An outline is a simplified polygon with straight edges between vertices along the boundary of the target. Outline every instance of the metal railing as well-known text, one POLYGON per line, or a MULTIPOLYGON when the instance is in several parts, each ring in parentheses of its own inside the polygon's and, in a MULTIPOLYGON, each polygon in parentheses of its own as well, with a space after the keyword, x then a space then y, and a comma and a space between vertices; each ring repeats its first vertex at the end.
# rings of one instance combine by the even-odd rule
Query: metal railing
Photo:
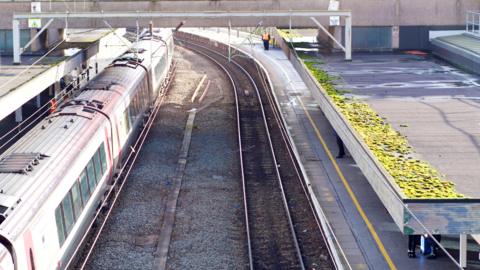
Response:
POLYGON ((480 12, 472 11, 467 11, 466 16, 466 32, 475 35, 480 36, 480 12))

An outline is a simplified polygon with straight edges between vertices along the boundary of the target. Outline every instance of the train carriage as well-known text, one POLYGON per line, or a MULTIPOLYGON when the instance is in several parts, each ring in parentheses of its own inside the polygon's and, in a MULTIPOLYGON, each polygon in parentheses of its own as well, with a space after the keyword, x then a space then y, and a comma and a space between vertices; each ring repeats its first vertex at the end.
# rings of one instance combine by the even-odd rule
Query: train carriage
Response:
POLYGON ((0 269, 63 269, 70 266, 74 254, 100 206, 103 202, 105 193, 110 189, 115 172, 121 164, 125 152, 134 139, 146 115, 153 105, 166 78, 173 59, 173 39, 171 31, 163 30, 159 32, 148 33, 141 37, 130 50, 121 56, 83 88, 80 94, 42 121, 11 147, 0 158, 0 269))

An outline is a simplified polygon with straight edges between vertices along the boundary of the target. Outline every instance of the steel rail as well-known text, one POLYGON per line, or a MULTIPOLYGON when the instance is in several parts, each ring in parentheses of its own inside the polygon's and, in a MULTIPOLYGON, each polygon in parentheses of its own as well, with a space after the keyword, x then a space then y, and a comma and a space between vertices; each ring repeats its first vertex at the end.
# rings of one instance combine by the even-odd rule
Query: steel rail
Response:
MULTIPOLYGON (((245 167, 244 166, 242 148, 242 139, 240 129, 241 128, 240 119, 239 105, 237 89, 232 76, 230 73, 222 64, 212 57, 200 51, 195 50, 195 52, 205 57, 216 64, 220 68, 223 70, 229 79, 235 94, 236 113, 237 119, 237 131, 238 129, 237 135, 239 147, 240 151, 239 152, 240 164, 241 168, 245 167)), ((243 169, 241 169, 241 174, 243 194, 244 207, 245 211, 244 211, 246 223, 246 229, 248 250, 248 254, 249 260, 250 270, 253 270, 253 258, 252 253, 250 233, 249 220, 247 210, 246 186, 245 183, 245 174, 243 169)), ((180 41, 188 43, 187 41, 182 40, 180 41)))
MULTIPOLYGON (((289 209, 288 203, 286 197, 280 173, 278 169, 278 163, 276 158, 274 149, 269 130, 267 122, 264 108, 260 94, 256 83, 252 77, 237 61, 231 60, 231 62, 239 68, 249 79, 255 90, 256 94, 262 114, 262 118, 268 141, 269 147, 272 157, 274 164, 275 172, 279 186, 282 199, 283 205, 288 221, 291 236, 292 236, 298 261, 300 265, 301 269, 305 269, 301 251, 299 246, 298 241, 289 209)), ((228 61, 228 57, 211 49, 201 45, 196 44, 183 40, 181 41, 195 45, 202 48, 210 52, 220 56, 228 61)), ((244 189, 245 206, 246 204, 246 190, 244 189)), ((253 262, 252 260, 250 266, 253 270, 253 262)), ((248 210, 246 207, 246 216, 248 210)), ((240 134, 240 129, 238 131, 240 134)), ((244 174, 242 171, 242 175, 244 174)), ((249 252, 251 253, 251 249, 249 252)), ((243 165, 242 168, 243 171, 243 165)))
MULTIPOLYGON (((281 115, 277 106, 272 106, 273 110, 272 111, 275 118, 278 123, 282 123, 279 127, 282 139, 287 149, 289 159, 294 166, 295 174, 296 174, 304 194, 307 199, 310 209, 315 219, 315 222, 319 231, 320 232, 325 243, 329 242, 322 227, 321 223, 320 218, 316 212, 311 198, 305 185, 304 178, 293 150, 293 144, 289 138, 283 119, 281 115)), ((255 66, 262 83, 265 89, 269 89, 266 76, 259 67, 257 63, 255 63, 255 66)), ((265 91, 268 100, 271 105, 276 104, 275 99, 270 91, 265 91)), ((326 244, 326 245, 329 254, 333 259, 334 255, 331 249, 330 245, 326 244)), ((333 261, 336 269, 343 269, 338 266, 334 259, 333 261)))

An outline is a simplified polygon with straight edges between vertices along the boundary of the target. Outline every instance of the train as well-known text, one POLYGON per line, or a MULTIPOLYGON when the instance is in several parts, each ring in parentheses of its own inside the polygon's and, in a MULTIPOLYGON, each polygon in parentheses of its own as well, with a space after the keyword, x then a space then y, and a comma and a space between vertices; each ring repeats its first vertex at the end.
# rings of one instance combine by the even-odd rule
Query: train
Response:
POLYGON ((172 68, 174 48, 173 31, 166 29, 145 30, 133 45, 81 89, 78 95, 70 99, 34 127, 0 156, 0 270, 13 270, 64 269, 71 268, 75 255, 97 212, 105 201, 105 196, 113 186, 115 176, 124 161, 126 154, 133 143, 154 103, 163 90, 172 68))

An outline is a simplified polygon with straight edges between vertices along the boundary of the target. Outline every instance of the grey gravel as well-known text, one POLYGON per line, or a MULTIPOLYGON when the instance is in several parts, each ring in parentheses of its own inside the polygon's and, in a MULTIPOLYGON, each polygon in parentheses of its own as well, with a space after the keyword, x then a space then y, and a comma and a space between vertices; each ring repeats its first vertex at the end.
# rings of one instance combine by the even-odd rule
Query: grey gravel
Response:
MULTIPOLYGON (((167 269, 242 269, 246 268, 248 261, 245 232, 243 202, 235 114, 235 107, 233 93, 223 74, 216 68, 210 68, 206 70, 207 78, 212 80, 208 94, 203 101, 203 105, 222 95, 223 99, 212 104, 203 110, 197 113, 184 180, 178 203, 175 225, 167 262, 167 269)), ((197 60, 197 66, 207 67, 210 62, 202 58, 197 60)))
POLYGON ((120 197, 88 264, 86 269, 152 269, 156 246, 160 232, 165 201, 171 188, 171 179, 174 175, 182 140, 188 110, 203 104, 190 104, 190 98, 198 82, 205 72, 212 81, 209 92, 203 103, 223 95, 223 99, 211 105, 197 114, 186 170, 178 203, 175 224, 167 262, 167 269, 243 269, 247 267, 246 241, 237 144, 233 94, 230 88, 226 89, 226 78, 206 60, 184 49, 177 47, 178 71, 172 88, 158 116, 120 197))

